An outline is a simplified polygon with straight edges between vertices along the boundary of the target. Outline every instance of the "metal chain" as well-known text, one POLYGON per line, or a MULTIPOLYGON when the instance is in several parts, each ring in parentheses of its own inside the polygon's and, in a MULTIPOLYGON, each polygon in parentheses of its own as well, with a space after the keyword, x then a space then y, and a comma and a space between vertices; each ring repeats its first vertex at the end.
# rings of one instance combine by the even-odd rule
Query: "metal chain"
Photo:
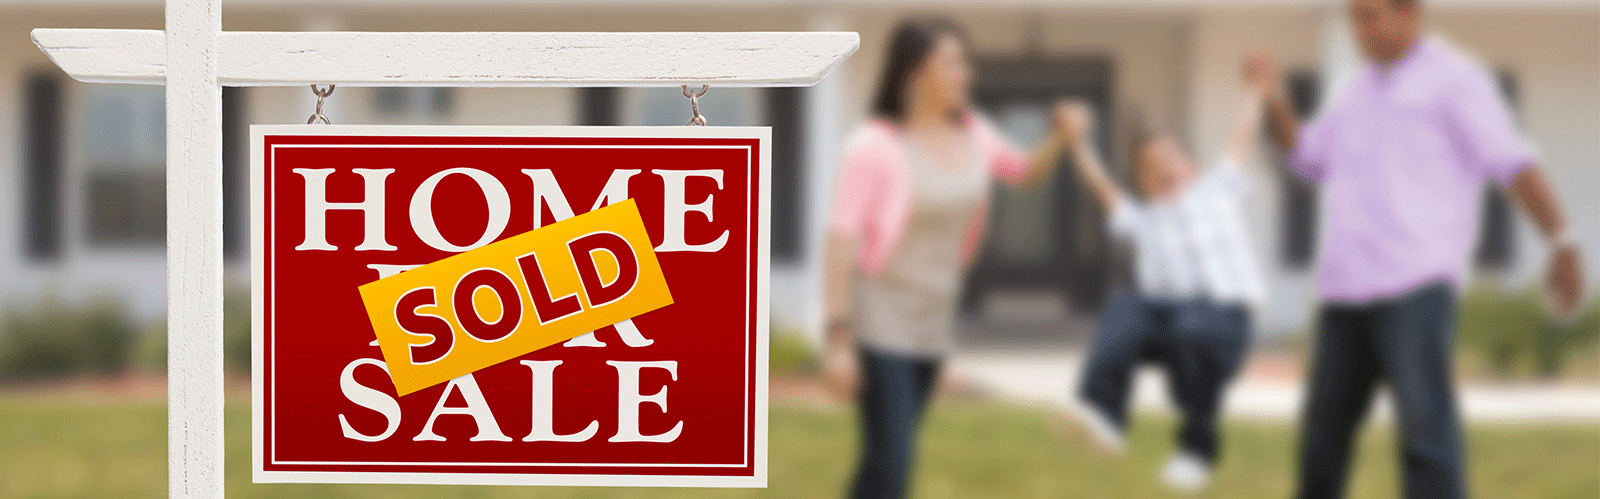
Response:
POLYGON ((687 124, 689 126, 707 126, 707 120, 700 112, 698 106, 698 99, 708 91, 710 85, 702 85, 698 92, 692 93, 686 84, 682 88, 683 95, 690 100, 691 104, 692 116, 690 120, 687 124))
POLYGON ((311 84, 311 88, 316 98, 315 112, 308 119, 307 124, 332 124, 327 116, 323 114, 323 107, 325 99, 330 96, 334 91, 335 85, 331 84, 327 86, 326 90, 319 89, 317 85, 311 84))

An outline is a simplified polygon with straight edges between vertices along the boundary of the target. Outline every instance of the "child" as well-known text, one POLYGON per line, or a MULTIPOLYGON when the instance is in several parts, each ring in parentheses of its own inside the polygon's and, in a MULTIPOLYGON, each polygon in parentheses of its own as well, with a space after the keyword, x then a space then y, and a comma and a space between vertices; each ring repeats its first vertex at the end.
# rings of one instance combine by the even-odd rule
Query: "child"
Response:
POLYGON ((1249 251, 1242 212, 1248 182, 1239 165, 1251 149, 1259 128, 1261 98, 1252 94, 1222 157, 1204 171, 1198 171, 1170 134, 1137 131, 1132 138, 1131 154, 1140 200, 1127 195, 1110 178, 1087 136, 1093 118, 1088 107, 1075 103, 1067 113, 1069 143, 1079 175, 1109 215, 1108 229, 1131 244, 1135 252, 1136 292, 1114 300, 1104 312, 1079 393, 1082 415, 1097 442, 1120 453, 1125 428, 1131 374, 1140 362, 1152 359, 1166 366, 1173 396, 1184 417, 1177 451, 1163 469, 1163 479, 1178 490, 1194 491, 1204 487, 1218 455, 1217 414, 1224 386, 1241 362, 1250 330, 1249 304, 1263 299, 1262 282, 1249 251))

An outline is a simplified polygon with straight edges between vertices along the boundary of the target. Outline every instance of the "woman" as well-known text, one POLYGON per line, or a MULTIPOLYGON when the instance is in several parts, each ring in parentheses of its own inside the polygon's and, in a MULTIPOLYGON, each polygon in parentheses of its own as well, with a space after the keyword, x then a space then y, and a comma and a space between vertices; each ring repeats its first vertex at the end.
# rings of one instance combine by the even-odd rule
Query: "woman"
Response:
POLYGON ((1055 132, 1029 157, 1009 145, 988 122, 968 109, 971 69, 963 33, 955 23, 943 18, 915 18, 901 22, 890 44, 886 68, 874 108, 875 118, 854 135, 846 152, 832 209, 828 247, 826 300, 828 332, 825 375, 836 390, 858 394, 865 440, 861 462, 851 493, 856 498, 891 498, 903 496, 906 487, 915 429, 936 380, 940 361, 950 349, 960 287, 979 240, 994 178, 1023 184, 1054 166, 1065 135, 1055 132))

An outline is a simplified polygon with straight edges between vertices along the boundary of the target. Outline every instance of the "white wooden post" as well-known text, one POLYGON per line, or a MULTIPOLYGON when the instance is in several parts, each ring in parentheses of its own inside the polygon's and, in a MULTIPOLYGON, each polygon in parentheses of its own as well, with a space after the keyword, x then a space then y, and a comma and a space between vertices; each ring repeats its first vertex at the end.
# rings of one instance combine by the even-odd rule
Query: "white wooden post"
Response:
POLYGON ((489 33, 222 32, 220 0, 166 0, 166 30, 34 29, 33 42, 69 75, 89 83, 167 84, 167 212, 169 424, 169 492, 172 497, 222 497, 224 490, 223 380, 221 86, 300 86, 312 83, 364 86, 682 86, 809 86, 818 82, 858 49, 857 33, 824 32, 686 33, 489 33))
POLYGON ((173 497, 222 497, 224 493, 224 460, 223 279, 221 90, 217 77, 218 36, 221 31, 221 0, 166 0, 167 225, 168 313, 168 430, 169 494, 173 497))

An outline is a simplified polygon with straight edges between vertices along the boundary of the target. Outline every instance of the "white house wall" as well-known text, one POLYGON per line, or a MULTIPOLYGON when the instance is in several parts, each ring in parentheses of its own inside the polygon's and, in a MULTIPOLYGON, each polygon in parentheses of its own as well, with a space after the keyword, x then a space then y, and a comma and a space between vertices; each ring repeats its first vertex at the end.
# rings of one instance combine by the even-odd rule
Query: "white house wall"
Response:
POLYGON ((61 226, 62 254, 56 262, 44 264, 29 261, 25 254, 23 156, 25 125, 21 122, 25 98, 22 86, 27 75, 36 70, 56 70, 28 38, 28 31, 39 26, 161 29, 162 15, 158 9, 117 9, 92 13, 42 9, 0 13, 0 118, 0 130, 8 131, 0 136, 0 205, 0 314, 52 299, 79 302, 102 297, 124 301, 136 318, 157 319, 165 309, 165 273, 163 253, 156 249, 112 250, 91 248, 86 242, 84 178, 89 170, 80 150, 85 85, 63 77, 62 158, 61 226))

